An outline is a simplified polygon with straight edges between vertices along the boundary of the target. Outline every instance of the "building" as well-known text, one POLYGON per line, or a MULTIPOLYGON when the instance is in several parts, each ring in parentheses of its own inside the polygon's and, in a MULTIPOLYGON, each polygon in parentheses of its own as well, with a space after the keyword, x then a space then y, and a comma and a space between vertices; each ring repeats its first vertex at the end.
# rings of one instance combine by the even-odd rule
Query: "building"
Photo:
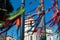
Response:
MULTIPOLYGON (((24 37, 25 35, 24 40, 37 40, 37 33, 36 31, 33 35, 32 32, 27 32, 29 33, 25 33, 24 37)), ((47 28, 46 31, 46 40, 54 40, 54 38, 53 31, 49 28, 47 28)), ((35 20, 31 18, 32 19, 25 20, 25 25, 26 23, 25 27, 25 31, 26 31, 30 29, 33 24, 34 26, 34 21, 31 22, 31 20, 35 20)), ((34 29, 33 27, 32 31, 34 29)), ((40 23, 40 25, 41 25, 41 24, 40 23)))
MULTIPOLYGON (((27 33, 27 31, 24 36, 24 40, 36 40, 36 32, 32 34, 31 30, 30 32, 27 33)), ((29 30, 30 29, 33 24, 34 26, 34 19, 33 18, 25 20, 25 31, 29 30)), ((34 30, 34 29, 35 28, 31 29, 34 30)))
POLYGON ((17 40, 15 38, 8 36, 7 36, 4 34, 0 34, 0 40, 17 40))
POLYGON ((54 40, 53 30, 52 32, 52 30, 48 28, 47 30, 46 28, 46 40, 54 40))
POLYGON ((6 40, 17 40, 15 38, 8 36, 6 36, 6 40))
POLYGON ((15 38, 8 36, 7 36, 4 34, 0 34, 0 40, 17 40, 15 38))
POLYGON ((5 40, 5 35, 4 34, 0 34, 0 40, 5 40))

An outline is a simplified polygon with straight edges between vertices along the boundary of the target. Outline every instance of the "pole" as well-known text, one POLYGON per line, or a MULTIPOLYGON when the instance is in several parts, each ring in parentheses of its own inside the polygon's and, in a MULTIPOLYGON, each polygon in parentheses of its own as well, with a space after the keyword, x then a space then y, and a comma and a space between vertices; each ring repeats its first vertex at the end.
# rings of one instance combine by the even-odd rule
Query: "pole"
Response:
MULTIPOLYGON (((21 32, 20 36, 20 40, 24 40, 24 26, 25 20, 24 19, 24 15, 25 14, 21 15, 21 23, 20 32, 21 32)), ((22 0, 22 8, 23 6, 23 9, 25 4, 23 3, 25 3, 24 0, 22 0)))
POLYGON ((43 25, 42 23, 43 27, 43 34, 41 39, 44 40, 46 40, 46 30, 45 21, 45 17, 44 6, 44 0, 40 0, 42 8, 41 7, 42 11, 42 14, 44 14, 43 18, 42 16, 43 20, 43 25))

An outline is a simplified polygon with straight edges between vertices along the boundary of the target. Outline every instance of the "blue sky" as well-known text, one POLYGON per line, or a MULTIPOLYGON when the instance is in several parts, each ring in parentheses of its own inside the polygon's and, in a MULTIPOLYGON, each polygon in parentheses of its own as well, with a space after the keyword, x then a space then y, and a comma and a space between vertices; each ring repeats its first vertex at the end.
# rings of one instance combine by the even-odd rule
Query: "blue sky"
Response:
MULTIPOLYGON (((39 0, 35 1, 33 1, 35 2, 30 5, 29 4, 32 0, 29 1, 27 0, 25 2, 26 6, 25 4, 26 13, 27 12, 37 7, 39 3, 39 0), (28 7, 27 8, 27 6, 28 6, 28 7)), ((18 8, 21 6, 21 0, 10 0, 11 4, 13 5, 14 11, 14 13, 17 9, 18 8)), ((9 31, 8 29, 7 35, 12 36, 12 32, 13 33, 13 37, 17 39, 17 33, 16 34, 17 30, 16 32, 16 26, 14 25, 9 31)), ((35 11, 30 12, 33 13, 35 11)), ((18 34, 19 36, 20 34, 21 33, 18 34)))
MULTIPOLYGON (((26 5, 25 6, 26 12, 27 12, 33 9, 39 5, 39 0, 33 0, 34 2, 30 5, 29 6, 29 2, 33 1, 31 0, 25 0, 26 5)), ((14 11, 14 13, 17 9, 18 8, 21 6, 21 0, 10 0, 11 4, 13 5, 14 11)), ((13 29, 13 37, 17 39, 16 26, 15 25, 7 32, 8 34, 6 35, 12 36, 12 33, 11 33, 13 29)), ((46 11, 49 7, 53 6, 52 5, 52 2, 49 0, 44 0, 44 3, 45 7, 44 7, 46 11)), ((53 11, 52 10, 50 11, 46 14, 45 15, 46 19, 45 17, 46 21, 46 22, 50 20, 51 18, 52 13, 53 15, 53 11)), ((54 30, 58 27, 56 25, 53 30, 54 30)), ((36 11, 32 11, 31 14, 35 12, 36 11)), ((59 3, 59 7, 60 9, 60 5, 59 3)), ((60 3, 60 0, 59 1, 60 3)), ((20 30, 19 29, 19 31, 20 31, 20 30)), ((20 36, 20 33, 19 34, 20 36)))
MULTIPOLYGON (((12 27, 9 31, 8 29, 7 35, 9 36, 13 36, 12 37, 16 38, 16 40, 17 40, 17 36, 19 37, 20 35, 20 30, 17 31, 19 31, 18 34, 18 36, 17 34, 16 25, 15 25, 13 26, 12 27)), ((10 0, 11 3, 14 9, 13 12, 15 12, 21 5, 21 0, 10 0)))

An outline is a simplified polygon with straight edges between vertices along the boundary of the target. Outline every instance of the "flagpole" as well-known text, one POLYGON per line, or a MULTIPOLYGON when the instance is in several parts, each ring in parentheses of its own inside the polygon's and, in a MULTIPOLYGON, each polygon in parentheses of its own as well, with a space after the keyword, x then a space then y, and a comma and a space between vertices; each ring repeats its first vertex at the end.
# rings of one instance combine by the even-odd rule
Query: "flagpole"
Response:
MULTIPOLYGON (((21 14, 21 22, 20 33, 20 40, 24 40, 24 22, 25 24, 24 15, 24 11, 22 16, 21 14)), ((22 2, 22 6, 24 9, 25 4, 25 0, 21 0, 22 2)))
POLYGON ((42 25, 43 28, 42 34, 43 32, 43 34, 41 39, 44 40, 46 40, 46 31, 45 20, 45 16, 44 4, 44 0, 40 0, 42 8, 41 7, 42 11, 42 14, 44 14, 43 18, 42 16, 43 20, 43 25, 42 23, 43 27, 42 25))

